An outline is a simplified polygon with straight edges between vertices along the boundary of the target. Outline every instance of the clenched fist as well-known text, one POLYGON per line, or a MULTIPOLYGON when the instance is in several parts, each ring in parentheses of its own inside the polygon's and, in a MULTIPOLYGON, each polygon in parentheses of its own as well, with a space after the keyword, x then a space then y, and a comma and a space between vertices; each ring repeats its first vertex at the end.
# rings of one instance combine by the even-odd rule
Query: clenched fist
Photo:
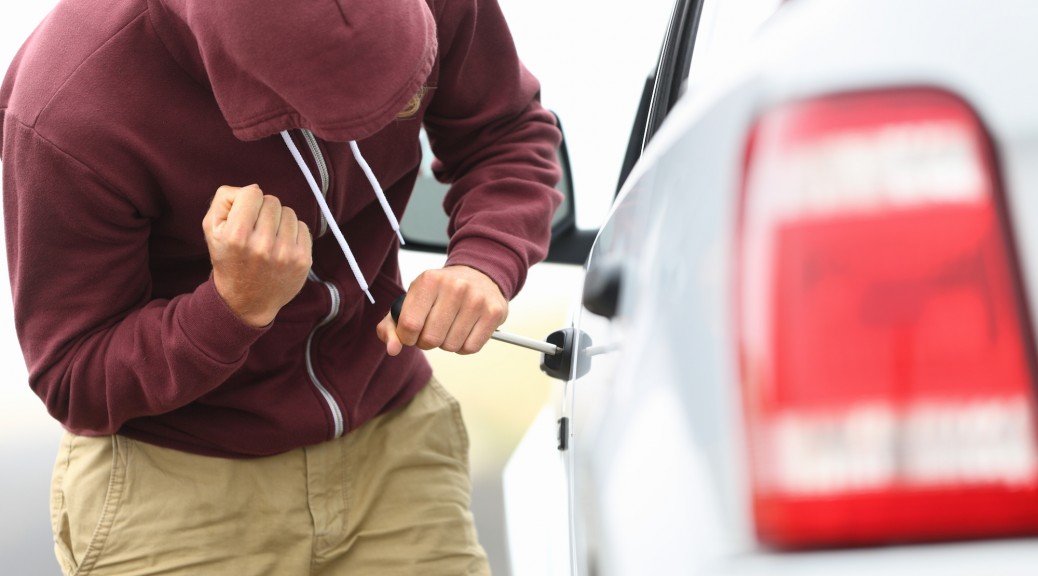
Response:
POLYGON ((508 302, 495 282, 483 273, 470 267, 455 265, 423 273, 411 283, 401 309, 399 324, 394 323, 391 315, 387 315, 376 328, 377 335, 386 345, 387 353, 392 356, 399 354, 404 345, 415 345, 423 349, 440 348, 447 351, 468 354, 478 352, 486 343, 492 334, 507 318, 508 302))
POLYGON ((279 310, 302 289, 312 262, 312 239, 307 225, 299 221, 292 208, 284 207, 276 197, 264 194, 257 184, 242 188, 223 186, 219 188, 203 221, 203 228, 213 268, 213 277, 217 291, 232 310, 247 323, 257 328, 271 323, 279 310))

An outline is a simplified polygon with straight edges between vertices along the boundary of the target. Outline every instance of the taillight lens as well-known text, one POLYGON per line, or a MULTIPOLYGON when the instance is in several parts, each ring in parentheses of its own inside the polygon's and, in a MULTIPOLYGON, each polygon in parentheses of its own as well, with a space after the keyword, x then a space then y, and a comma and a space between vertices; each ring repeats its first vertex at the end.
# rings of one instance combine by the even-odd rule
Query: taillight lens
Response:
POLYGON ((1038 461, 1028 319, 1019 287, 990 147, 979 120, 961 100, 941 90, 915 89, 841 95, 782 106, 763 115, 753 130, 748 150, 738 243, 737 318, 742 385, 749 443, 755 522, 760 540, 783 547, 835 546, 1012 535, 1038 532, 1038 461))

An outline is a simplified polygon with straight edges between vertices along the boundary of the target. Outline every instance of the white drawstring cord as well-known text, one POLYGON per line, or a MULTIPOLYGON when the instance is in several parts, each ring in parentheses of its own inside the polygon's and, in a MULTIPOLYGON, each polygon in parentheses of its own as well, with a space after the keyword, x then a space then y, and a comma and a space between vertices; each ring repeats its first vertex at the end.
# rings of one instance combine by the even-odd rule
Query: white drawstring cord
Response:
POLYGON ((349 144, 355 159, 366 176, 374 191, 382 207, 384 213, 387 219, 390 223, 399 240, 401 245, 405 244, 404 238, 400 230, 400 225, 388 202, 380 184, 374 175, 373 172, 361 153, 356 142, 351 140, 349 144))
MULTIPOLYGON (((365 280, 357 262, 318 186, 298 149, 294 143, 288 131, 281 131, 281 135, 310 187, 324 217, 346 258, 358 284, 371 303, 375 301, 369 290, 369 286, 365 280)), ((371 170, 365 164, 361 164, 366 173, 371 170)), ((385 204, 384 195, 379 194, 380 200, 385 204)), ((379 187, 378 192, 382 192, 379 187)), ((393 218, 393 223, 397 219, 393 218)))

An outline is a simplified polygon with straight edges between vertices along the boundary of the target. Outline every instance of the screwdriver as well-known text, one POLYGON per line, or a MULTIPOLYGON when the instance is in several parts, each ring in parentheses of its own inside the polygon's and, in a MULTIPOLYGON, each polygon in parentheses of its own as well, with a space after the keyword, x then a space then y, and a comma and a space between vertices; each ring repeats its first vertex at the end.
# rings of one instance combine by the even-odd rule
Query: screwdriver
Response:
MULTIPOLYGON (((561 348, 547 342, 532 339, 498 330, 495 330, 491 335, 492 339, 508 343, 540 352, 549 356, 554 356, 561 352, 561 348)), ((391 314, 394 322, 398 322, 405 295, 401 295, 393 303, 391 307, 391 314)))

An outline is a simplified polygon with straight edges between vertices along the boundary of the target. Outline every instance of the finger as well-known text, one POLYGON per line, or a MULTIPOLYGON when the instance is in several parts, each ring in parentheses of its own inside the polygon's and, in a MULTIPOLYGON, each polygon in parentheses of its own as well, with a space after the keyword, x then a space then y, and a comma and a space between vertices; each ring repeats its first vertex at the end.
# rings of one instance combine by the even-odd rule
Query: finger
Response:
POLYGON ((211 202, 207 217, 211 218, 214 223, 226 221, 228 215, 232 207, 234 198, 239 188, 224 185, 219 187, 211 202))
POLYGON ((294 241, 297 234, 297 230, 299 222, 296 212, 291 207, 285 206, 280 207, 280 216, 278 234, 280 236, 284 235, 290 238, 294 241))
POLYGON ((299 220, 293 209, 286 207, 282 209, 282 218, 279 228, 278 242, 284 256, 298 263, 309 271, 312 265, 312 258, 311 241, 309 235, 309 230, 305 223, 299 220))
POLYGON ((263 195, 259 212, 256 218, 253 233, 256 240, 255 249, 261 253, 268 253, 274 247, 283 210, 280 202, 275 196, 263 195))
POLYGON ((440 347, 450 328, 450 321, 455 315, 446 310, 443 295, 439 294, 426 316, 426 321, 422 324, 414 345, 423 350, 430 350, 440 347))
POLYGON ((447 333, 439 347, 449 352, 460 352, 465 348, 480 317, 479 309, 470 303, 465 303, 455 316, 451 319, 447 333))
POLYGON ((238 189, 231 198, 231 204, 225 223, 227 237, 243 241, 249 237, 255 227, 257 218, 263 205, 263 194, 257 185, 251 185, 246 187, 238 189))
POLYGON ((216 234, 218 230, 223 228, 229 215, 234 202, 235 197, 241 188, 225 185, 218 188, 211 201, 210 206, 202 221, 203 229, 207 236, 216 234))
POLYGON ((413 346, 417 344, 424 330, 429 313, 436 298, 436 293, 427 289, 415 287, 413 282, 402 305, 400 316, 395 328, 395 333, 402 345, 413 346))
POLYGON ((384 319, 376 326, 376 333, 380 340, 386 344, 386 353, 391 356, 396 356, 402 351, 403 345, 399 339, 396 332, 396 325, 392 318, 388 313, 384 319))
MULTIPOLYGON (((450 290, 442 289, 437 292, 437 297, 425 320, 417 343, 418 347, 427 350, 443 346, 454 322, 459 313, 462 302, 462 297, 450 290)), ((463 338, 468 338, 466 333, 463 338)))
POLYGON ((297 231, 296 244, 308 252, 312 249, 312 245, 313 239, 309 227, 305 222, 296 220, 298 221, 297 231))
POLYGON ((461 354, 472 354, 480 351, 490 339, 494 331, 498 328, 498 324, 488 315, 482 315, 471 330, 467 339, 458 352, 461 354))
POLYGON ((298 234, 299 222, 294 211, 288 207, 282 207, 280 211, 280 216, 277 227, 274 253, 278 261, 285 262, 296 261, 301 255, 301 250, 297 242, 298 234))
POLYGON ((293 246, 297 243, 299 223, 298 218, 294 210, 289 207, 282 207, 276 233, 279 243, 289 246, 293 246))

